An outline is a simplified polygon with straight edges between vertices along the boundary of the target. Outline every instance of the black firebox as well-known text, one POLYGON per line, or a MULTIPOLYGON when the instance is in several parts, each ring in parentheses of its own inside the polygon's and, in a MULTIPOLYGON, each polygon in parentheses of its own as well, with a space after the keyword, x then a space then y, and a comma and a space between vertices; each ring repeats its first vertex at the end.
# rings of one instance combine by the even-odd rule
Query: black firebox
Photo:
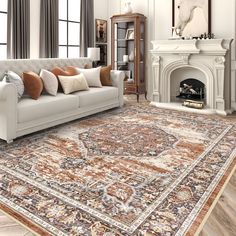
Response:
POLYGON ((188 78, 190 79, 183 80, 180 84, 179 91, 179 95, 175 97, 185 99, 200 100, 204 100, 205 98, 205 84, 198 80, 193 78, 188 78))

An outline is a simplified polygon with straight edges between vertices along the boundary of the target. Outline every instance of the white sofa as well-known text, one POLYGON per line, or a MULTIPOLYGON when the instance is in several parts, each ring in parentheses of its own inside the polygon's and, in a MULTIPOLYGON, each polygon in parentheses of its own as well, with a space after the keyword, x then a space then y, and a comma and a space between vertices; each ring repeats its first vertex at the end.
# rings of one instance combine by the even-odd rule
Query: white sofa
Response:
MULTIPOLYGON (((39 99, 35 100, 28 98, 22 98, 18 103, 17 98, 17 94, 15 86, 1 81, 0 84, 0 138, 10 143, 16 138, 34 132, 66 122, 83 117, 112 108, 123 106, 123 86, 124 74, 120 71, 111 71, 112 82, 113 86, 105 86, 101 88, 92 88, 88 91, 82 91, 67 95, 59 92, 57 96, 41 95, 39 99)), ((71 65, 83 68, 87 64, 92 62, 87 58, 80 58, 78 59, 57 59, 15 60, 10 60, 0 61, 0 79, 4 78, 4 73, 9 70, 13 71, 21 75, 23 71, 31 71, 39 73, 41 68, 49 70, 56 66, 63 67, 71 65)))

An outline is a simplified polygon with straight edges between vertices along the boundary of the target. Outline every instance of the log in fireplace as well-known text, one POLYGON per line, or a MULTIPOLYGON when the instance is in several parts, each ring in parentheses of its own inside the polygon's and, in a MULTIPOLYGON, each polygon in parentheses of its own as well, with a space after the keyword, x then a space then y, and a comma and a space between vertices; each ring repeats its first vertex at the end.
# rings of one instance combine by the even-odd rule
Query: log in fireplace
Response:
POLYGON ((199 100, 201 101, 205 99, 205 84, 198 80, 193 78, 191 78, 181 81, 179 89, 179 95, 175 97, 185 99, 199 100))

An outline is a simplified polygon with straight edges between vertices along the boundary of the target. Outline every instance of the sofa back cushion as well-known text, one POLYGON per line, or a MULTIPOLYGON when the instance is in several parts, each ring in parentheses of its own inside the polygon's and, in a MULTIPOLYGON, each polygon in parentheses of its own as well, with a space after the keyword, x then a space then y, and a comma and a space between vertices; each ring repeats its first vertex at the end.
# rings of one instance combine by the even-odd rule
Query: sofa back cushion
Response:
POLYGON ((43 90, 43 83, 40 77, 40 76, 33 72, 23 72, 23 76, 22 77, 25 88, 26 93, 33 99, 37 100, 40 96, 43 90))

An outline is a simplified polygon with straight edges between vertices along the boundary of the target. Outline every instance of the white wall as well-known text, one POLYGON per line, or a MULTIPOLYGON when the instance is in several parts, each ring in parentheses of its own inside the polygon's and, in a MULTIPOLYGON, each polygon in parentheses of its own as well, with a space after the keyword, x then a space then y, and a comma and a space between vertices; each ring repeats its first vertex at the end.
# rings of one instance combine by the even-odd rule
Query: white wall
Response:
POLYGON ((39 56, 39 43, 40 25, 40 0, 30 0, 30 57, 33 58, 38 58, 39 56))
MULTIPOLYGON (((147 37, 148 43, 148 51, 151 47, 150 41, 155 39, 166 39, 171 36, 172 16, 172 0, 128 0, 132 3, 133 12, 137 12, 142 13, 147 16, 147 29, 148 33, 147 37)), ((212 0, 212 32, 219 38, 236 38, 236 0, 228 0, 224 1, 220 0, 212 0)), ((232 51, 232 97, 233 105, 236 109, 236 86, 235 77, 236 73, 235 50, 235 43, 234 41, 232 51)), ((124 6, 125 0, 109 0, 108 8, 109 16, 110 17, 114 14, 118 14, 122 13, 124 6)), ((148 76, 150 78, 151 72, 150 65, 146 68, 148 76)), ((148 53, 148 61, 147 65, 151 64, 151 60, 148 53)), ((148 88, 151 86, 149 83, 148 88)))

